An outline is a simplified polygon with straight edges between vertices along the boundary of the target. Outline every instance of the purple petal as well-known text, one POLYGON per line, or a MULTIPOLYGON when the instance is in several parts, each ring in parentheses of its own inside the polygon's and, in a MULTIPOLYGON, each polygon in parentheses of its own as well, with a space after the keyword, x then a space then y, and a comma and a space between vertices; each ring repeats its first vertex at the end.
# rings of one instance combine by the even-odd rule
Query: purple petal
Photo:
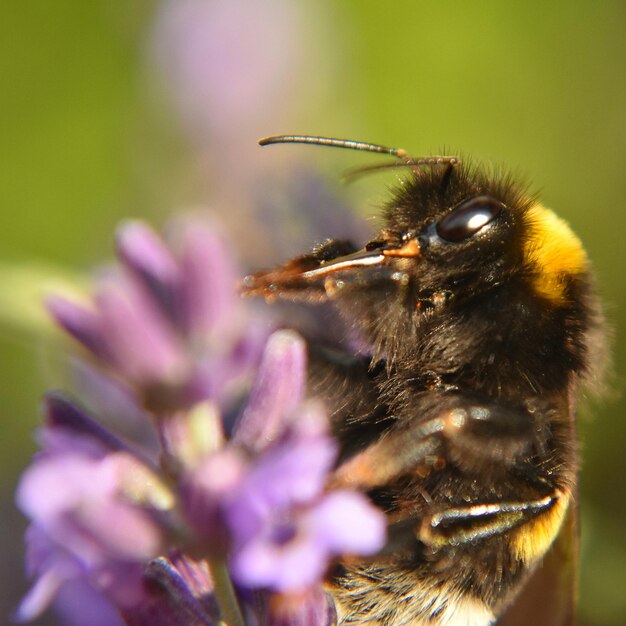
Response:
POLYGON ((181 491, 182 505, 186 518, 202 540, 209 543, 209 547, 217 553, 225 553, 230 542, 229 531, 225 517, 225 511, 229 502, 236 492, 244 476, 245 464, 240 455, 233 448, 227 448, 208 457, 183 483, 181 491))
POLYGON ((328 494, 310 511, 308 520, 311 532, 315 534, 318 541, 326 547, 333 555, 350 554, 367 556, 374 554, 384 546, 386 535, 386 524, 384 514, 371 504, 363 494, 349 491, 333 491, 328 494))
POLYGON ((14 621, 19 622, 26 622, 31 621, 40 616, 50 605, 62 586, 67 580, 59 575, 55 570, 49 570, 39 577, 21 601, 13 616, 14 621))
POLYGON ((30 525, 26 532, 26 554, 27 570, 30 577, 38 577, 34 584, 22 600, 15 613, 15 621, 29 621, 36 618, 46 610, 61 587, 69 580, 80 574, 80 568, 76 560, 67 554, 51 541, 44 531, 36 525, 30 525))
POLYGON ((317 496, 323 487, 337 454, 337 443, 329 437, 320 437, 311 440, 286 438, 283 442, 274 446, 263 455, 251 471, 247 483, 249 489, 259 491, 271 506, 280 506, 289 502, 305 502, 317 496))
POLYGON ((92 533, 108 557, 121 560, 138 561, 146 560, 157 554, 161 546, 161 533, 139 509, 134 509, 123 503, 111 502, 106 504, 89 507, 82 511, 75 513, 77 523, 76 530, 83 528, 88 532, 92 533))
POLYGON ((77 452, 59 455, 39 457, 24 473, 19 483, 16 497, 20 509, 50 536, 89 567, 94 567, 111 560, 120 558, 141 560, 153 556, 159 549, 161 542, 160 532, 150 517, 139 508, 123 502, 117 495, 121 480, 120 469, 124 470, 124 480, 130 480, 133 466, 140 467, 135 459, 124 453, 106 456, 103 460, 88 458, 77 452))
POLYGON ((91 626, 124 626, 120 614, 113 604, 101 593, 96 590, 84 580, 76 579, 66 582, 59 591, 54 603, 54 611, 61 616, 61 622, 66 626, 83 626, 87 624, 91 626))
POLYGON ((88 572, 85 578, 92 586, 106 595, 119 610, 140 605, 144 602, 146 597, 144 575, 146 564, 142 562, 132 561, 118 561, 114 560, 105 563, 100 567, 88 572))
MULTIPOLYGON (((72 359, 72 373, 73 387, 80 390, 81 400, 91 413, 95 415, 113 431, 136 446, 147 458, 149 464, 156 465, 160 449, 160 444, 152 417, 141 407, 133 389, 123 381, 107 375, 84 361, 72 359)), ((109 437, 120 443, 120 439, 108 430, 104 429, 109 437)), ((127 444, 121 444, 122 449, 127 444)), ((103 429, 99 424, 98 428, 103 429)))
POLYGON ((178 382, 186 370, 186 358, 180 342, 174 335, 162 316, 132 285, 120 283, 118 286, 109 281, 97 294, 96 300, 101 316, 101 331, 106 339, 113 364, 123 373, 134 381, 145 384, 178 382))
POLYGON ((130 221, 125 223, 119 228, 117 236, 118 251, 122 259, 128 267, 142 276, 147 276, 154 280, 171 286, 176 282, 178 275, 176 263, 169 250, 163 243, 158 235, 147 225, 138 221, 130 221))
POLYGON ((241 543, 236 543, 231 553, 231 572, 236 581, 244 586, 290 592, 304 590, 321 581, 332 557, 344 554, 371 555, 383 547, 385 539, 385 522, 383 514, 373 507, 363 495, 351 492, 333 492, 317 503, 312 503, 309 510, 294 510, 281 516, 276 512, 257 527, 254 535, 248 537, 241 543))
MULTIPOLYGON (((20 604, 16 616, 20 620, 32 619, 43 612, 58 593, 60 597, 57 601, 61 610, 69 610, 70 606, 79 603, 84 610, 81 614, 99 607, 98 615, 109 619, 114 614, 110 605, 96 590, 103 593, 118 606, 128 606, 139 603, 144 594, 142 588, 142 565, 135 563, 109 562, 95 568, 86 568, 84 564, 61 545, 51 540, 44 530, 32 524, 27 530, 27 555, 30 574, 38 577, 36 583, 20 604), (78 592, 80 598, 75 597, 78 592)), ((100 622, 106 624, 119 624, 119 620, 100 622)), ((87 620, 87 623, 98 623, 87 620)))
POLYGON ((92 439, 100 445, 112 451, 127 450, 127 446, 111 432, 104 428, 70 401, 62 392, 48 392, 44 401, 46 425, 55 431, 59 429, 66 429, 71 433, 77 436, 85 443, 85 438, 92 439))
POLYGON ((230 564, 233 578, 241 585, 254 588, 268 588, 281 591, 299 591, 307 588, 321 580, 327 568, 328 556, 323 547, 318 546, 311 537, 303 536, 283 544, 274 543, 269 537, 259 537, 233 553, 230 564))
POLYGON ((180 263, 182 281, 181 290, 182 309, 188 329, 197 339, 222 332, 233 322, 233 313, 236 309, 235 304, 237 300, 235 289, 237 274, 230 260, 231 255, 224 241, 213 231, 200 224, 188 225, 184 227, 182 234, 182 249, 180 263))
MULTIPOLYGON (((70 509, 79 501, 81 493, 86 491, 91 485, 98 462, 75 454, 69 454, 61 461, 54 457, 43 456, 36 459, 34 463, 25 471, 20 480, 16 494, 17 504, 24 513, 44 528, 50 535, 49 528, 54 529, 60 523, 59 519, 65 511, 70 509)), ((101 491, 110 487, 97 485, 101 491)))
POLYGON ((306 371, 306 349, 304 341, 295 333, 286 330, 276 332, 269 338, 249 401, 234 434, 234 440, 254 450, 261 450, 277 437, 278 433, 285 428, 286 420, 300 403, 304 390, 306 371))
POLYGON ((49 312, 58 324, 73 337, 99 358, 106 358, 106 344, 102 335, 98 316, 94 311, 90 310, 59 296, 49 296, 45 303, 49 312))
POLYGON ((258 369, 259 365, 261 359, 270 334, 273 329, 267 319, 260 312, 255 312, 254 318, 245 320, 238 336, 230 347, 228 357, 234 367, 238 368, 239 372, 247 375, 251 368, 258 369))
MULTIPOLYGON (((189 402, 193 404, 209 399, 218 404, 224 413, 229 413, 235 404, 238 413, 242 395, 249 389, 251 376, 260 362, 262 353, 267 341, 269 330, 263 322, 257 318, 248 323, 240 331, 240 336, 233 338, 232 344, 224 340, 220 346, 213 346, 211 350, 197 358, 195 370, 188 387, 189 402)), ((231 423, 228 430, 232 430, 231 423)))
POLYGON ((176 295, 179 278, 179 274, 176 262, 168 249, 155 232, 144 223, 137 221, 124 223, 118 231, 117 242, 119 255, 127 267, 151 295, 173 323, 177 323, 179 314, 177 307, 176 295))
POLYGON ((45 422, 44 428, 38 431, 38 440, 43 451, 47 456, 54 455, 59 458, 63 455, 79 455, 84 458, 96 459, 100 460, 112 452, 123 452, 146 469, 155 467, 155 458, 150 456, 149 452, 142 449, 136 449, 94 420, 60 391, 47 392, 44 400, 45 422))
POLYGON ((310 440, 299 440, 287 437, 279 444, 274 445, 261 456, 251 468, 228 509, 228 521, 235 544, 241 546, 252 540, 276 516, 298 504, 305 503, 319 495, 322 490, 337 453, 336 443, 329 438, 321 437, 310 440))

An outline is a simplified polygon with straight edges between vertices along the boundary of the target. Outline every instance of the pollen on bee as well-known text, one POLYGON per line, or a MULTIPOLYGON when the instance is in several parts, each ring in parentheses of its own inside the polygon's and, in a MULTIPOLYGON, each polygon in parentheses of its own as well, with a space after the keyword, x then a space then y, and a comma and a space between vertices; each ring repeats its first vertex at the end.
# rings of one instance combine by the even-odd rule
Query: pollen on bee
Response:
POLYGON ((436 470, 440 470, 445 468, 447 464, 445 458, 439 455, 426 455, 425 460, 426 464, 436 470))
POLYGON ((462 428, 465 424, 467 419, 467 411, 461 408, 455 408, 448 413, 444 419, 444 430, 453 429, 458 429, 462 428))
POLYGON ((324 287, 328 295, 331 296, 335 295, 339 291, 345 287, 345 281, 341 279, 330 278, 326 278, 324 282, 324 287))
POLYGON ((408 284, 409 280, 408 274, 404 272, 394 272, 391 277, 394 281, 398 282, 403 285, 403 286, 408 284))

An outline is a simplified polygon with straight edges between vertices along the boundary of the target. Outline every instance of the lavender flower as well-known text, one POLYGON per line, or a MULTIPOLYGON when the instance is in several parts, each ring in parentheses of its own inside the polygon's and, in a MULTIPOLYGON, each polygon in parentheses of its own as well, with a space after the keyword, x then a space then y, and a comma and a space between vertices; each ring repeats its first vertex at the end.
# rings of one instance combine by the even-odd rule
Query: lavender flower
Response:
POLYGON ((155 59, 168 83, 168 92, 172 94, 189 135, 194 141, 203 143, 216 142, 223 147, 233 146, 241 136, 247 136, 262 119, 265 124, 283 119, 285 110, 289 106, 285 101, 283 88, 286 76, 297 77, 301 69, 302 6, 283 0, 232 0, 226 3, 209 0, 179 0, 163 3, 156 23, 154 37, 155 59), (251 109, 250 102, 256 103, 251 109))
POLYGON ((371 555, 381 547, 384 534, 384 524, 378 516, 371 516, 371 507, 360 493, 336 491, 326 495, 323 490, 325 481, 335 459, 337 450, 333 440, 324 433, 314 436, 288 431, 279 443, 269 448, 259 459, 239 485, 228 512, 228 520, 233 530, 231 569, 234 580, 247 587, 268 588, 283 592, 300 592, 308 589, 322 578, 332 557, 348 553, 371 555), (352 536, 351 519, 363 520, 358 532, 352 536))
POLYGON ((118 247, 122 265, 122 274, 104 279, 96 290, 91 307, 87 308, 57 296, 48 300, 49 310, 60 325, 86 348, 99 363, 136 393, 137 401, 160 413, 188 407, 208 398, 224 407, 238 391, 238 385, 248 377, 258 360, 269 328, 261 322, 253 326, 246 326, 241 310, 234 306, 235 269, 220 237, 202 225, 180 227, 177 233, 179 253, 174 255, 150 228, 141 223, 131 222, 121 228, 118 235, 118 247))
MULTIPOLYGON (((56 297, 48 303, 55 318, 82 346, 102 373, 99 388, 121 385, 129 396, 114 405, 152 423, 143 426, 158 431, 159 451, 128 443, 60 394, 48 395, 45 407, 46 424, 40 433, 41 452, 25 472, 18 490, 18 503, 29 519, 29 571, 37 580, 17 611, 18 620, 33 619, 58 595, 67 607, 76 605, 75 590, 86 589, 130 626, 212 625, 222 621, 231 626, 247 624, 322 626, 333 621, 334 607, 320 585, 332 559, 346 555, 372 555, 384 545, 384 518, 361 493, 326 489, 337 460, 338 446, 331 436, 323 407, 305 398, 306 358, 304 341, 291 331, 276 331, 266 342, 268 323, 246 312, 233 291, 235 273, 222 239, 206 228, 185 226, 177 230, 179 246, 169 247, 145 225, 133 222, 122 229, 117 242, 123 270, 99 286, 90 309, 56 297), (235 426, 224 416, 238 414, 235 426)), ((85 600, 80 615, 90 608, 85 600)))
POLYGON ((163 531, 138 503, 150 500, 155 508, 165 510, 173 504, 171 494, 155 473, 112 434, 103 429, 77 408, 59 396, 50 396, 46 403, 46 423, 40 434, 42 450, 23 476, 17 492, 18 505, 32 522, 27 535, 29 571, 39 579, 18 610, 17 617, 23 620, 37 616, 65 583, 77 579, 84 580, 100 589, 120 607, 136 604, 141 597, 143 563, 158 555, 163 547, 163 531))
POLYGON ((283 331, 270 338, 252 397, 234 434, 230 450, 222 450, 197 470, 190 498, 197 527, 214 528, 216 519, 229 530, 232 576, 245 587, 267 588, 288 592, 305 590, 321 579, 331 557, 347 553, 372 554, 380 548, 384 531, 381 518, 369 515, 371 507, 361 494, 342 492, 324 493, 325 481, 336 460, 338 444, 329 436, 326 416, 317 404, 299 405, 304 389, 304 344, 296 335, 283 331), (237 449, 242 446, 258 452, 251 464, 237 449), (352 534, 349 517, 365 520, 358 534, 352 534), (215 471, 218 463, 226 470, 219 473, 215 471), (204 506, 197 505, 203 494, 205 498, 204 506))

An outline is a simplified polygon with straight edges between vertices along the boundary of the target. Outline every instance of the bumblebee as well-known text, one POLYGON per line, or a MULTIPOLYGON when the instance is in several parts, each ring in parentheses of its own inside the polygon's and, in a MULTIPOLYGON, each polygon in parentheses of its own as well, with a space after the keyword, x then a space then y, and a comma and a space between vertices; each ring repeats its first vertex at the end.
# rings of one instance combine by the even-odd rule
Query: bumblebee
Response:
POLYGON ((388 515, 388 547, 373 560, 341 562, 329 575, 328 587, 336 603, 339 624, 470 626, 528 624, 570 625, 574 623, 576 532, 576 492, 578 461, 575 409, 579 387, 598 373, 604 344, 602 317, 585 250, 569 226, 510 176, 445 156, 413 158, 402 150, 353 141, 305 136, 278 136, 260 143, 305 142, 393 155, 395 161, 372 167, 403 167, 407 176, 384 209, 384 227, 362 249, 345 240, 329 240, 282 266, 245 277, 243 294, 316 303, 330 302, 368 349, 352 352, 311 343, 309 392, 325 400, 343 453, 332 482, 362 489, 388 515))

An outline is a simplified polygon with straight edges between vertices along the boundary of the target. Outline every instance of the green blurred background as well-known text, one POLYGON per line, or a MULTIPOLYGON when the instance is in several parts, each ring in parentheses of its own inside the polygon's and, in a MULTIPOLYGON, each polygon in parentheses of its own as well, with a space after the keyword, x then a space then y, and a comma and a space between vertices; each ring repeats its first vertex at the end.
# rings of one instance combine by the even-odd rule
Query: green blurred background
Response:
MULTIPOLYGON (((259 150, 254 143, 259 136, 286 131, 325 134, 399 145, 418 155, 448 147, 483 160, 506 164, 525 175, 582 237, 594 263, 614 337, 614 364, 608 399, 591 403, 592 409, 581 421, 584 461, 581 483, 582 540, 581 623, 608 626, 626 623, 626 432, 624 382, 626 367, 626 245, 626 180, 624 158, 626 143, 626 5, 623 1, 524 3, 347 0, 343 2, 272 0, 174 0, 167 2, 105 0, 5 3, 0 8, 0 320, 1 324, 0 521, 0 615, 7 615, 27 587, 23 574, 21 538, 24 523, 11 501, 17 477, 35 449, 31 434, 38 421, 38 397, 56 380, 55 337, 36 306, 42 291, 66 279, 72 281, 111 256, 114 227, 124 216, 144 217, 159 226, 171 212, 200 204, 220 208, 236 238, 246 211, 230 213, 230 206, 251 206, 256 174, 281 184, 295 163, 322 170, 332 183, 340 170, 361 161, 363 156, 288 147, 259 150), (184 19, 174 14, 185 4, 190 14, 184 19), (202 63, 204 54, 211 56, 213 65, 202 63), (197 64, 185 74, 185 63, 197 64)), ((386 177, 373 177, 356 186, 337 191, 368 215, 385 195, 386 177)))

